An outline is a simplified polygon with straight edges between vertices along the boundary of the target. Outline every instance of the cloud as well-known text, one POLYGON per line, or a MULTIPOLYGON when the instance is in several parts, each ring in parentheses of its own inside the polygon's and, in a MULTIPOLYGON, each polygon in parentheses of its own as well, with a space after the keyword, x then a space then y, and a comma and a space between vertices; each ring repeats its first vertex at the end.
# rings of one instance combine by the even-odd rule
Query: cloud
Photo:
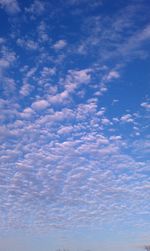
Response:
POLYGON ((128 71, 125 50, 132 59, 132 45, 137 42, 136 51, 149 37, 149 28, 144 29, 142 25, 140 29, 133 24, 133 9, 124 9, 125 14, 114 13, 110 16, 93 15, 93 11, 88 7, 93 4, 88 1, 72 1, 72 6, 85 6, 86 3, 87 16, 82 8, 83 17, 71 7, 70 17, 78 16, 75 29, 71 26, 63 24, 63 19, 69 12, 61 12, 64 5, 61 0, 58 8, 51 2, 52 10, 46 7, 46 2, 35 1, 25 10, 25 14, 18 24, 13 23, 12 28, 13 32, 5 40, 1 39, 2 53, 0 64, 2 85, 0 103, 1 109, 0 118, 1 122, 0 131, 1 142, 0 191, 0 202, 1 228, 4 232, 8 229, 18 229, 24 231, 42 232, 56 229, 61 231, 88 227, 102 229, 104 225, 114 229, 119 226, 125 227, 129 225, 136 226, 139 216, 146 230, 147 219, 145 216, 149 210, 149 165, 148 115, 143 110, 149 108, 148 100, 140 104, 141 108, 136 110, 141 101, 129 110, 128 104, 124 105, 124 88, 129 86, 113 85, 109 88, 109 83, 116 81, 120 78, 120 67, 128 71), (67 40, 58 40, 51 35, 59 33, 61 28, 67 40), (78 49, 82 43, 85 54, 79 54, 78 49), (120 65, 118 55, 125 55, 120 65), (47 10, 49 15, 41 17, 47 10), (111 105, 119 100, 118 105, 111 105))
MULTIPOLYGON (((125 138, 111 130, 108 137, 106 130, 101 125, 101 120, 106 124, 113 128, 113 125, 106 116, 104 107, 100 108, 94 99, 89 99, 87 103, 79 104, 71 109, 67 108, 61 108, 58 112, 50 108, 46 114, 39 114, 34 112, 47 108, 49 105, 45 99, 32 102, 32 108, 26 107, 21 113, 17 114, 14 122, 10 122, 7 126, 1 128, 2 141, 3 147, 1 160, 3 164, 0 179, 0 188, 2 192, 0 210, 4 207, 9 211, 8 226, 16 228, 31 229, 43 231, 46 229, 71 228, 75 225, 80 227, 97 224, 100 226, 104 221, 111 220, 112 227, 117 222, 123 222, 127 218, 131 218, 133 210, 138 214, 142 209, 138 207, 146 197, 148 193, 145 185, 146 173, 148 169, 148 165, 145 161, 139 160, 135 157, 135 149, 142 151, 138 147, 140 145, 145 147, 143 151, 147 152, 147 144, 138 142, 130 144, 130 152, 126 148, 126 141, 130 141, 130 137, 125 138), (12 176, 8 188, 6 177, 12 176), (7 138, 13 138, 12 142, 5 144, 7 138), (32 218, 32 225, 26 220, 32 218), (9 202, 9 208, 6 206, 9 202)), ((2 99, 3 111, 6 111, 6 103, 2 99)), ((148 210, 147 205, 142 206, 143 213, 148 210)), ((15 109, 11 106, 11 112, 15 109)))
POLYGON ((110 81, 114 79, 118 79, 120 76, 120 74, 116 71, 112 70, 114 71, 110 71, 108 74, 108 76, 107 74, 104 78, 104 80, 106 80, 110 81))
POLYGON ((143 102, 142 104, 141 102, 141 107, 142 107, 148 110, 150 109, 150 104, 147 102, 143 102))
POLYGON ((102 119, 102 124, 105 125, 110 125, 110 123, 111 123, 109 119, 105 118, 102 119))
POLYGON ((110 139, 111 140, 113 141, 120 140, 123 138, 119 135, 113 135, 115 136, 111 136, 110 139))
POLYGON ((9 49, 5 46, 3 46, 1 52, 0 67, 0 73, 2 74, 3 71, 7 69, 11 66, 12 66, 12 65, 16 60, 17 59, 16 54, 15 52, 9 49))
POLYGON ((44 100, 39 100, 37 101, 36 101, 32 103, 32 107, 33 109, 38 111, 39 110, 45 110, 49 105, 48 101, 44 100))
POLYGON ((102 5, 103 3, 104 2, 100 0, 96 1, 98 0, 93 0, 92 4, 91 1, 87 0, 69 0, 71 1, 67 0, 67 2, 69 5, 73 5, 74 7, 78 7, 82 5, 85 7, 83 8, 89 8, 87 7, 92 8, 96 8, 102 5))
POLYGON ((17 44, 22 47, 30 50, 37 50, 38 48, 38 43, 30 39, 25 40, 25 39, 18 38, 17 40, 17 44))
POLYGON ((61 134, 59 135, 63 134, 67 134, 71 132, 72 132, 73 128, 72 126, 65 126, 67 127, 63 126, 65 127, 60 128, 58 132, 58 134, 61 134))
POLYGON ((39 0, 34 0, 33 3, 28 7, 30 8, 26 8, 25 11, 30 14, 34 16, 38 16, 42 15, 45 11, 45 3, 39 0))
POLYGON ((67 46, 67 42, 64 40, 60 40, 56 42, 53 46, 54 49, 56 50, 60 50, 67 46))
POLYGON ((7 96, 15 95, 13 94, 16 93, 16 83, 14 79, 12 78, 4 77, 3 80, 3 86, 2 84, 3 89, 3 93, 7 96))
POLYGON ((49 102, 53 104, 65 103, 69 101, 70 99, 69 98, 69 94, 67 90, 64 91, 55 95, 50 95, 48 98, 49 102))
POLYGON ((141 47, 145 42, 150 40, 150 25, 148 25, 143 28, 143 29, 137 31, 136 33, 129 37, 127 42, 122 45, 123 46, 119 48, 118 51, 121 55, 128 57, 131 57, 131 60, 133 55, 133 57, 137 56, 137 57, 141 55, 141 57, 145 55, 141 48, 141 47))
POLYGON ((65 90, 69 93, 72 93, 78 88, 82 85, 84 84, 88 84, 90 82, 91 78, 91 74, 92 70, 90 69, 85 69, 81 70, 69 70, 67 75, 65 79, 61 81, 63 82, 61 83, 65 86, 65 90))
POLYGON ((20 12, 21 11, 18 3, 17 0, 0 0, 0 7, 4 9, 8 14, 16 14, 20 12))
POLYGON ((122 116, 120 120, 123 122, 131 123, 134 122, 134 121, 131 114, 126 114, 122 116))
POLYGON ((20 94, 24 96, 28 96, 31 92, 33 88, 32 86, 27 83, 23 84, 23 85, 20 90, 20 94))
POLYGON ((47 67, 43 67, 41 74, 43 78, 44 77, 51 76, 55 74, 56 72, 56 68, 47 67))
POLYGON ((31 119, 31 118, 34 114, 34 112, 31 108, 27 107, 29 108, 25 108, 22 113, 20 113, 21 118, 26 119, 31 119))
POLYGON ((5 40, 3 37, 0 37, 0 45, 5 44, 6 41, 5 40))
POLYGON ((70 70, 69 72, 69 76, 67 77, 74 79, 72 80, 78 83, 78 84, 83 83, 88 83, 91 79, 91 70, 89 69, 85 69, 81 70, 70 70))
POLYGON ((37 29, 39 38, 40 43, 41 42, 45 42, 49 41, 50 43, 51 39, 49 35, 47 30, 47 26, 45 22, 43 21, 41 21, 37 29))
POLYGON ((90 55, 91 61, 93 58, 96 60, 96 56, 92 58, 92 50, 97 51, 101 56, 98 61, 107 62, 111 59, 118 59, 118 63, 121 64, 124 60, 124 63, 135 58, 143 58, 148 57, 148 52, 146 46, 144 49, 143 47, 149 40, 149 25, 146 13, 146 24, 137 27, 136 20, 140 18, 145 12, 145 6, 144 1, 136 5, 128 4, 122 8, 117 11, 109 18, 104 15, 103 20, 100 15, 95 16, 91 16, 85 19, 82 25, 82 32, 86 31, 78 47, 79 48, 75 51, 84 55, 90 55))

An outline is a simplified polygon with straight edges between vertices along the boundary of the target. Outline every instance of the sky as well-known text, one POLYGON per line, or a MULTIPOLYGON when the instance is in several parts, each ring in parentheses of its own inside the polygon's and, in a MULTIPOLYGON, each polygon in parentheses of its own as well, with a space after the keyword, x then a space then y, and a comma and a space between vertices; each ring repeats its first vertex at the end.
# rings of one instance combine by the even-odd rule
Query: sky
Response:
POLYGON ((143 250, 144 245, 150 244, 150 139, 149 134, 150 88, 150 17, 149 13, 150 5, 150 0, 48 0, 0 0, 0 161, 0 251, 54 251, 58 250, 75 251, 134 251, 143 250))

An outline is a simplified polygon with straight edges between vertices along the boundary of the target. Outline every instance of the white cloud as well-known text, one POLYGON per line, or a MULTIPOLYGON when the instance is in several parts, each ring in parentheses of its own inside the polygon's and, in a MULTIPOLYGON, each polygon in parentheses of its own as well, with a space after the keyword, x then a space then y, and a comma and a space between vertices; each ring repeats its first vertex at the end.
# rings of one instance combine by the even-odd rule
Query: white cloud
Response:
POLYGON ((33 117, 34 111, 29 107, 27 108, 25 108, 22 113, 20 113, 21 118, 26 119, 31 119, 32 115, 33 117))
POLYGON ((45 10, 45 3, 42 1, 38 0, 34 0, 33 3, 29 6, 30 7, 25 9, 26 11, 27 12, 33 15, 34 16, 39 16, 43 14, 45 10))
POLYGON ((101 122, 103 125, 110 125, 111 123, 109 119, 107 118, 103 118, 101 122))
POLYGON ((39 39, 40 42, 44 42, 51 41, 51 37, 50 39, 49 35, 47 31, 47 27, 44 21, 41 21, 40 24, 37 29, 38 33, 39 39))
POLYGON ((16 83, 14 79, 13 78, 5 77, 3 79, 3 90, 6 96, 7 94, 7 96, 14 95, 16 92, 16 83))
MULTIPOLYGON (((16 54, 9 50, 4 45, 0 63, 1 69, 9 76, 3 81, 5 89, 4 97, 0 101, 1 109, 0 118, 4 125, 0 127, 1 146, 0 189, 1 193, 0 200, 1 229, 12 228, 38 231, 48 231, 55 228, 67 229, 88 226, 100 228, 105 223, 111 224, 111 229, 119 224, 131 224, 130 219, 136 224, 137 218, 133 218, 133 212, 138 215, 144 214, 150 210, 147 201, 150 201, 148 190, 149 186, 148 173, 149 169, 148 154, 149 143, 145 131, 149 129, 146 123, 146 115, 141 114, 143 110, 132 114, 122 106, 118 110, 116 106, 109 106, 119 98, 121 104, 121 88, 113 90, 106 98, 97 96, 104 94, 107 89, 107 83, 112 80, 118 79, 120 75, 118 71, 112 70, 100 63, 101 58, 99 50, 91 50, 86 40, 84 42, 89 54, 74 59, 72 47, 78 48, 76 41, 74 46, 68 45, 66 53, 52 51, 51 40, 48 46, 44 46, 48 38, 46 30, 51 31, 48 20, 53 20, 53 16, 43 18, 47 24, 41 21, 40 26, 35 22, 37 34, 32 34, 32 38, 25 35, 17 42, 23 48, 30 49, 25 53, 18 55, 21 49, 17 48, 18 61, 16 63, 16 54), (6 91, 11 93, 7 100, 6 91), (37 53, 33 54, 31 50, 37 49, 37 53), (144 140, 140 142, 140 132, 144 140), (3 213, 7 208, 7 217, 3 213), (12 70, 9 66, 15 66, 12 70), (66 56, 61 57, 62 53, 66 56), (123 124, 127 122, 132 124, 123 124)), ((105 30, 99 23, 104 21, 96 17, 97 26, 93 29, 97 37, 96 40, 90 32, 92 46, 101 46, 99 42, 109 41, 118 38, 120 34, 111 33, 106 24, 105 30)), ((25 12, 34 17, 45 12, 45 1, 34 1, 25 12)), ((55 51, 65 47, 62 42, 57 41, 55 51)), ((140 107, 149 108, 148 102, 143 102, 140 107)), ((121 30, 123 25, 117 22, 115 28, 121 30)), ((117 62, 112 60, 111 69, 119 69, 112 66, 117 62)), ((149 37, 149 31, 147 30, 143 36, 149 37)), ((89 23, 85 36, 89 32, 89 23)), ((116 42, 120 45, 120 40, 116 42)), ((146 220, 142 219, 144 224, 146 220)))
POLYGON ((23 85, 20 90, 20 94, 24 96, 28 96, 31 92, 33 88, 30 84, 26 83, 24 84, 23 85))
POLYGON ((67 42, 64 40, 60 40, 56 42, 53 46, 54 49, 56 50, 60 50, 67 46, 67 42))
POLYGON ((71 78, 72 76, 73 81, 74 81, 80 84, 81 83, 88 83, 91 79, 91 70, 89 69, 85 69, 81 70, 71 70, 69 71, 70 75, 71 78))
POLYGON ((0 72, 2 75, 3 70, 8 69, 11 65, 12 67, 12 65, 16 60, 17 59, 16 54, 15 52, 10 50, 5 46, 4 46, 1 51, 1 56, 2 54, 0 61, 0 72))
POLYGON ((0 37, 0 45, 4 44, 6 41, 4 38, 0 37))
POLYGON ((37 50, 38 48, 38 43, 30 39, 25 40, 25 39, 18 38, 17 40, 17 44, 22 47, 30 50, 37 50))
POLYGON ((130 123, 134 122, 134 119, 133 119, 131 114, 126 114, 121 117, 121 121, 124 122, 130 123))
POLYGON ((19 12, 20 12, 20 8, 18 3, 17 0, 0 0, 0 7, 5 9, 5 11, 9 14, 15 14, 19 12))
POLYGON ((67 92, 66 90, 62 92, 55 95, 50 95, 48 98, 49 102, 53 104, 65 103, 65 102, 69 101, 69 95, 68 90, 67 92))
POLYGON ((43 78, 44 77, 45 78, 46 77, 54 75, 56 72, 56 68, 52 67, 54 68, 48 67, 43 67, 41 74, 43 78))
POLYGON ((120 76, 119 72, 113 70, 109 72, 104 78, 104 80, 106 80, 110 81, 114 79, 118 79, 120 76))
POLYGON ((87 0, 67 0, 68 4, 77 6, 81 4, 85 4, 86 6, 89 5, 89 7, 94 8, 100 6, 98 5, 102 5, 102 1, 100 0, 96 1, 98 0, 93 0, 92 4, 91 1, 87 0))
POLYGON ((59 135, 63 134, 67 134, 72 132, 73 128, 72 126, 65 126, 67 127, 62 127, 58 130, 58 134, 61 134, 59 135))
POLYGON ((10 64, 9 61, 5 60, 7 59, 2 58, 1 60, 0 58, 0 66, 1 70, 3 67, 4 69, 9 67, 10 64))
POLYGON ((37 100, 39 101, 34 101, 36 102, 32 103, 32 108, 35 110, 45 110, 49 105, 49 103, 45 100, 37 100))
MULTIPOLYGON (((98 107, 95 99, 89 99, 87 103, 79 104, 71 109, 67 108, 56 111, 50 108, 48 114, 36 114, 35 111, 47 108, 47 101, 44 99, 36 101, 32 104, 32 108, 26 107, 16 118, 15 122, 11 122, 5 127, 0 128, 2 137, 2 159, 3 163, 2 170, 0 177, 0 187, 3 191, 1 199, 3 201, 2 207, 7 207, 8 199, 5 200, 5 192, 8 191, 8 195, 11 198, 8 217, 11 227, 17 228, 22 227, 26 229, 31 227, 26 220, 26 216, 32 219, 32 229, 41 231, 47 229, 60 228, 64 225, 68 228, 75 226, 87 226, 87 222, 93 225, 97 223, 99 226, 110 217, 112 228, 120 218, 123 223, 126 218, 131 216, 134 210, 141 212, 139 205, 147 195, 148 183, 145 187, 145 177, 143 178, 144 173, 148 170, 148 163, 136 160, 135 156, 131 152, 137 150, 141 152, 143 144, 146 152, 148 148, 148 142, 135 142, 135 144, 130 144, 131 149, 128 154, 123 153, 126 146, 122 136, 113 133, 108 137, 107 133, 100 127, 100 120, 99 116, 106 120, 104 116, 105 107, 98 107), (6 145, 6 138, 12 136, 18 139, 6 145), (5 180, 6 174, 11 177, 8 190, 7 183, 5 180)), ((1 100, 3 110, 6 114, 5 106, 7 105, 5 100, 1 100)), ((146 212, 147 206, 142 207, 142 212, 146 212)))
POLYGON ((97 116, 101 116, 104 115, 104 114, 106 110, 106 109, 107 108, 103 107, 97 112, 97 116))
POLYGON ((25 78, 28 78, 33 77, 33 76, 35 73, 37 69, 36 67, 32 67, 32 69, 31 67, 27 73, 26 72, 25 78))
POLYGON ((123 138, 119 135, 113 135, 115 136, 111 136, 110 139, 110 140, 114 141, 121 140, 123 138))
POLYGON ((85 69, 81 70, 69 70, 65 80, 62 81, 62 83, 65 87, 65 88, 68 93, 72 93, 79 87, 80 87, 81 84, 88 84, 90 82, 91 78, 91 71, 93 70, 89 69, 85 69))
POLYGON ((143 102, 142 104, 141 102, 141 107, 143 107, 147 109, 150 109, 150 104, 147 102, 143 102))

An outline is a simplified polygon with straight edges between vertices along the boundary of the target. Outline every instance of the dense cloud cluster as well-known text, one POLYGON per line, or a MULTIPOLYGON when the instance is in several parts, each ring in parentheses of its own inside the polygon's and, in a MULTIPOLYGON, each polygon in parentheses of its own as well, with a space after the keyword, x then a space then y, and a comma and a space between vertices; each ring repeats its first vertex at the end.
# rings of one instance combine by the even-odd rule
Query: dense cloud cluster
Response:
MULTIPOLYGON (((61 0, 59 6, 53 10, 48 20, 43 16, 51 6, 45 1, 35 1, 21 10, 17 1, 0 1, 0 6, 6 10, 7 14, 19 15, 22 11, 24 15, 20 22, 21 27, 29 26, 32 19, 34 26, 27 34, 22 34, 22 30, 13 24, 11 33, 9 37, 0 38, 1 53, 0 66, 1 93, 0 104, 1 108, 0 119, 1 160, 0 173, 0 225, 1 229, 15 228, 34 229, 42 231, 46 229, 61 228, 69 228, 108 224, 113 227, 117 224, 133 224, 138 227, 146 226, 147 222, 146 217, 149 213, 150 192, 149 159, 148 113, 150 107, 148 97, 144 95, 139 98, 135 108, 131 104, 123 105, 124 93, 127 87, 122 80, 124 72, 129 62, 135 59, 142 59, 147 57, 147 50, 143 49, 143 45, 150 41, 150 24, 142 24, 139 30, 134 22, 135 15, 139 16, 143 10, 143 6, 128 6, 117 12, 110 18, 103 18, 99 15, 95 16, 88 14, 86 18, 81 19, 80 29, 82 34, 76 39, 77 34, 72 30, 73 43, 69 35, 52 36, 53 30, 64 29, 64 34, 70 34, 68 26, 62 28, 56 17, 59 13, 62 21, 61 8, 74 7, 69 14, 75 17, 79 15, 79 6, 87 2, 87 9, 91 6, 90 1, 70 1, 66 6, 61 0), (56 21, 54 27, 49 27, 51 19, 56 21), (124 22, 127 14, 129 22, 124 22)), ((94 1, 92 9, 103 6, 103 1, 94 1)))

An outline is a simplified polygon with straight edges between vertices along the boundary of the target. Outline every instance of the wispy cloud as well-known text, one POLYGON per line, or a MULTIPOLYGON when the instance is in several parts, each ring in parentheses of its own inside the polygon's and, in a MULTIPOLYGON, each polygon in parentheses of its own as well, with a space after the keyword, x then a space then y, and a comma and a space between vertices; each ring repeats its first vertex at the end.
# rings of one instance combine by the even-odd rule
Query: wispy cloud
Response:
POLYGON ((45 10, 45 3, 39 0, 34 0, 29 7, 25 8, 25 11, 30 14, 34 17, 34 16, 38 16, 43 14, 45 10))
POLYGON ((8 14, 16 14, 20 12, 21 10, 20 8, 17 0, 0 0, 0 7, 4 9, 8 14))

